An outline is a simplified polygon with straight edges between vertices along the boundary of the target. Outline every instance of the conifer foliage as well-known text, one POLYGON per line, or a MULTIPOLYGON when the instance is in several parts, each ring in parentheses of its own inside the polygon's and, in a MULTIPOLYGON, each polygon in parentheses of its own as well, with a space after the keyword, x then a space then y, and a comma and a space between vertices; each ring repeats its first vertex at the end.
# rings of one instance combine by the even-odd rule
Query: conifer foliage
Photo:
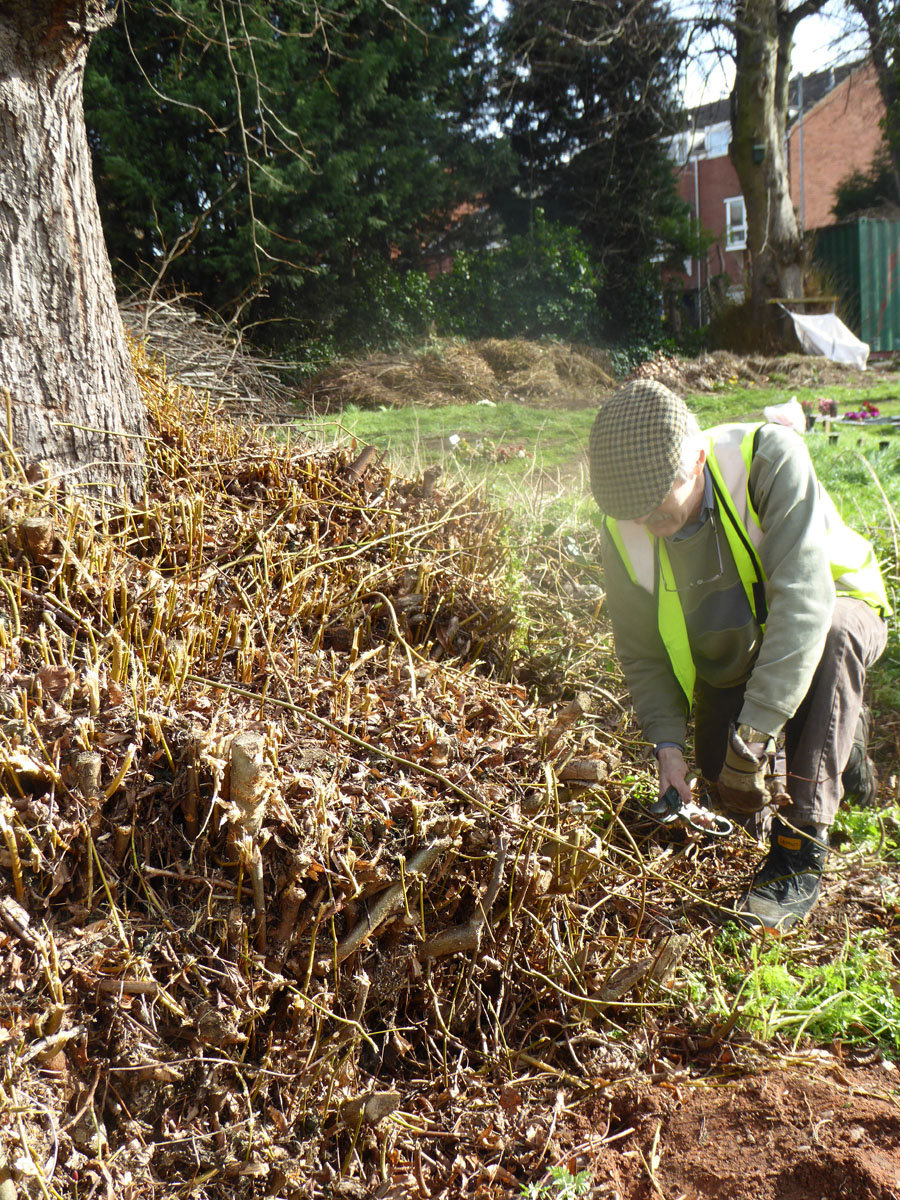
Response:
POLYGON ((507 304, 502 249, 530 237, 537 253, 547 229, 568 245, 575 233, 589 260, 559 283, 563 298, 546 330, 556 332, 576 294, 581 326, 610 336, 652 337, 658 323, 658 261, 684 245, 685 208, 677 198, 664 137, 676 128, 679 31, 665 0, 513 0, 499 29, 484 0, 456 0, 430 5, 420 0, 336 0, 326 10, 302 0, 124 0, 117 25, 96 38, 85 82, 87 122, 107 240, 119 284, 181 290, 211 308, 253 325, 267 344, 302 345, 314 337, 350 346, 412 335, 430 326, 449 334, 461 325, 452 303, 460 287, 432 287, 427 276, 460 262, 470 278, 484 279, 477 301, 479 334, 531 332, 532 317, 544 311, 544 261, 525 273, 536 294, 507 304), (594 318, 582 311, 585 289, 601 296, 594 318))
POLYGON ((633 333, 655 317, 659 284, 650 261, 666 254, 684 226, 663 138, 677 128, 676 86, 681 52, 679 30, 665 4, 644 0, 512 0, 500 36, 503 71, 501 95, 521 173, 507 200, 508 207, 523 223, 538 203, 550 219, 576 226, 602 272, 607 328, 633 333))
POLYGON ((396 6, 380 0, 337 0, 326 9, 296 0, 173 0, 148 4, 124 3, 118 24, 96 39, 85 80, 86 111, 97 185, 111 255, 119 278, 149 284, 160 277, 231 315, 248 305, 254 318, 334 317, 355 275, 372 258, 394 261, 401 268, 419 258, 431 228, 443 227, 455 205, 483 187, 491 138, 481 138, 486 26, 474 0, 435 5, 406 0, 396 6))

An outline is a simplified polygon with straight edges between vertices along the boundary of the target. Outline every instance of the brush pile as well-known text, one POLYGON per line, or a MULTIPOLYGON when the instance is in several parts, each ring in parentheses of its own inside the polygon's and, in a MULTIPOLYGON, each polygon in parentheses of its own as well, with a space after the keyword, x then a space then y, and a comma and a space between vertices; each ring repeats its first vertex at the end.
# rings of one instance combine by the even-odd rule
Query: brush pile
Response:
POLYGON ((506 568, 498 517, 475 495, 446 494, 436 478, 398 479, 359 447, 320 452, 230 424, 137 355, 136 364, 155 428, 147 504, 141 511, 107 508, 101 518, 26 481, 13 452, 2 458, 0 549, 0 878, 0 1188, 11 1197, 400 1197, 512 1195, 542 1171, 566 1087, 603 1089, 620 1079, 668 1072, 667 1021, 682 1029, 668 987, 686 945, 671 902, 721 881, 721 860, 643 840, 621 819, 634 784, 618 762, 627 719, 613 703, 584 729, 585 698, 542 710, 512 672, 514 619, 500 588, 506 568))
POLYGON ((134 339, 146 347, 147 354, 182 384, 210 397, 213 404, 222 412, 235 416, 279 424, 295 417, 296 388, 291 381, 297 373, 298 363, 254 355, 237 328, 227 326, 216 316, 204 317, 186 303, 141 294, 123 302, 120 311, 125 327, 134 339))
POLYGON ((517 339, 491 339, 470 343, 438 338, 422 351, 379 355, 336 363, 308 381, 298 398, 309 412, 321 415, 352 404, 364 408, 419 406, 433 407, 486 400, 496 403, 513 400, 534 406, 551 405, 556 408, 593 406, 616 388, 608 356, 589 348, 570 346, 554 341, 537 342, 517 339))

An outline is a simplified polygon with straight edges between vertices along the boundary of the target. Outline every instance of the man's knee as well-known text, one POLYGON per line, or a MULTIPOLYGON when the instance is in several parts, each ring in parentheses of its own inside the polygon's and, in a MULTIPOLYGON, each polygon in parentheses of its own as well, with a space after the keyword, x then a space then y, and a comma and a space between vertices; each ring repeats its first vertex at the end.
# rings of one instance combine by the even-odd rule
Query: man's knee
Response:
POLYGON ((841 662, 847 660, 848 666, 857 664, 864 670, 878 659, 884 649, 887 637, 887 626, 883 618, 863 600, 847 597, 838 597, 835 603, 831 625, 827 634, 823 657, 830 656, 832 661, 841 662))

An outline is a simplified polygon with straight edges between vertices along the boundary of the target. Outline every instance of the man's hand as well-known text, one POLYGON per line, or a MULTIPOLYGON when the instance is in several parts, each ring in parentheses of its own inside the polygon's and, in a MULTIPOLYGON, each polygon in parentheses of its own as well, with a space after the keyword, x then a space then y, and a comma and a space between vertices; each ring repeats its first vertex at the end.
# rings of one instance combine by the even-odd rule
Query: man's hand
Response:
POLYGON ((685 803, 690 803, 692 799, 691 788, 687 781, 688 769, 681 749, 677 747, 661 747, 657 752, 657 756, 659 775, 659 795, 663 796, 670 786, 674 786, 685 803))
POLYGON ((774 750, 773 738, 744 725, 736 727, 731 726, 724 764, 719 775, 717 785, 722 805, 732 812, 749 815, 758 812, 771 801, 766 784, 770 753, 774 750))

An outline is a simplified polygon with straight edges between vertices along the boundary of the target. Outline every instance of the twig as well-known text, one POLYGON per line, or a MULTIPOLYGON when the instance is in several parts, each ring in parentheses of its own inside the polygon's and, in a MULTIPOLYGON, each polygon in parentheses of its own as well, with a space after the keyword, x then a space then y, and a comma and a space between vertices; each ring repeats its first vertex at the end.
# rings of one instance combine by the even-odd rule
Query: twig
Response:
POLYGON ((424 944, 417 953, 421 959, 437 958, 445 955, 480 949, 482 933, 501 885, 506 863, 509 840, 509 834, 504 830, 498 835, 495 845, 495 859, 492 874, 483 898, 477 902, 475 911, 471 918, 465 923, 443 931, 424 944))
MULTIPOLYGON (((365 915, 335 947, 334 960, 339 965, 358 949, 389 917, 404 907, 406 900, 406 890, 405 881, 393 885, 381 894, 365 915)), ((401 862, 401 868, 404 878, 417 876, 427 871, 442 853, 452 845, 454 839, 441 836, 415 853, 407 860, 401 862)), ((324 970, 329 968, 330 960, 324 960, 324 970)))

